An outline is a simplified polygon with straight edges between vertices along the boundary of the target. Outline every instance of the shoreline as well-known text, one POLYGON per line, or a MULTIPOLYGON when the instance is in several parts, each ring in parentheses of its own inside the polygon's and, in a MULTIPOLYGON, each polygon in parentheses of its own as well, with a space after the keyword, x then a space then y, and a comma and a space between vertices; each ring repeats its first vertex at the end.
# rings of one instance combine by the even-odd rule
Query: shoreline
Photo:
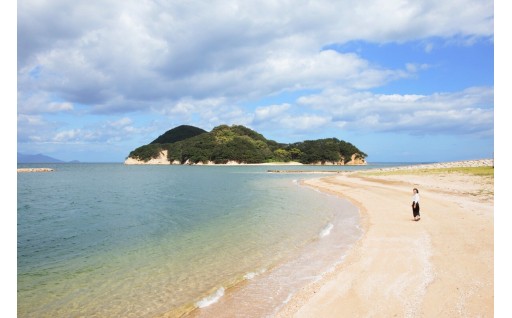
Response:
MULTIPOLYGON (((181 163, 177 161, 171 162, 169 161, 167 156, 168 152, 167 150, 162 150, 158 157, 145 161, 129 157, 124 161, 124 165, 182 165, 205 166, 243 166, 276 165, 306 165, 296 161, 282 162, 249 163, 246 163, 230 160, 227 163, 217 164, 211 161, 205 163, 201 162, 197 163, 189 163, 188 160, 184 163, 181 163)), ((366 161, 357 161, 354 159, 344 164, 332 163, 328 163, 320 164, 322 163, 313 164, 311 165, 332 166, 350 166, 367 165, 366 161)))
POLYGON ((476 166, 493 166, 493 160, 486 159, 446 163, 439 163, 358 171, 304 181, 307 186, 343 197, 359 208, 363 235, 348 253, 344 261, 318 282, 308 285, 293 296, 290 300, 275 316, 280 318, 299 317, 367 317, 371 316, 388 317, 494 317, 494 183, 484 177, 465 175, 458 173, 440 173, 426 174, 414 173, 414 169, 431 169, 476 166), (410 204, 413 186, 420 189, 421 220, 414 223, 410 204), (372 174, 376 171, 403 171, 403 174, 372 174))
POLYGON ((317 278, 332 270, 334 266, 343 260, 348 250, 359 240, 362 233, 360 226, 357 208, 348 201, 342 198, 317 191, 303 184, 304 180, 297 180, 297 184, 307 191, 313 191, 319 193, 319 200, 335 200, 335 210, 340 209, 344 212, 334 211, 336 216, 323 225, 315 235, 304 242, 304 245, 291 254, 263 270, 256 269, 245 275, 243 280, 231 286, 216 286, 209 295, 194 303, 196 307, 183 316, 196 318, 203 317, 240 317, 243 313, 250 314, 250 317, 272 317, 284 306, 291 296, 310 282, 314 282, 317 278), (204 307, 198 304, 207 303, 204 307), (331 253, 333 249, 337 249, 335 253, 331 253))
POLYGON ((17 168, 17 172, 20 173, 40 172, 51 172, 55 170, 51 168, 17 168))
MULTIPOLYGON (((400 317, 464 317, 469 316, 490 317, 494 315, 494 295, 493 266, 494 262, 493 223, 494 182, 479 184, 483 177, 438 170, 445 168, 493 166, 493 160, 485 159, 455 162, 448 162, 363 170, 348 171, 338 174, 299 181, 301 185, 343 198, 358 209, 362 236, 344 252, 343 258, 333 266, 333 270, 317 274, 319 279, 298 289, 276 308, 271 317, 379 317, 395 316, 400 317), (418 187, 422 196, 422 219, 418 222, 413 221, 410 201, 413 187, 418 187), (437 169, 434 174, 425 174, 424 169, 437 169), (446 214, 451 215, 453 219, 446 219, 446 214), (397 174, 396 169, 404 172, 397 174)), ((241 285, 227 291, 210 307, 192 312, 186 317, 231 317, 246 313, 258 316, 258 308, 237 307, 238 290, 250 282, 245 282, 241 285)), ((309 174, 313 171, 293 171, 297 173, 309 174)))

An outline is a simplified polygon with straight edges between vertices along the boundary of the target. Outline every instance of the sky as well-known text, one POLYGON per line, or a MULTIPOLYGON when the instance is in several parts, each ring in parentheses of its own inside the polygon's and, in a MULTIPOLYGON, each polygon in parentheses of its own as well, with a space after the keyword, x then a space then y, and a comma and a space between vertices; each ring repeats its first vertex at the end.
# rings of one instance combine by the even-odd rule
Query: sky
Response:
POLYGON ((119 1, 17 0, 16 85, 17 151, 26 154, 44 154, 64 161, 101 162, 123 162, 132 150, 153 140, 166 131, 180 125, 192 125, 208 131, 221 124, 246 126, 277 142, 287 143, 333 137, 352 143, 368 155, 367 162, 431 162, 494 158, 494 2, 478 0, 444 0, 244 1, 119 1))

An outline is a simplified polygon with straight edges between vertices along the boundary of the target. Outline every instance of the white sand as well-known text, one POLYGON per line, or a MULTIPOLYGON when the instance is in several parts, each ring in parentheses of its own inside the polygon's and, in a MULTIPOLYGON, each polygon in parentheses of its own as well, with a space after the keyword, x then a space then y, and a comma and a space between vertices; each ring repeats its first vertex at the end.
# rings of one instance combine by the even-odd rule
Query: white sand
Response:
MULTIPOLYGON (((365 234, 335 271, 327 275, 320 281, 305 288, 295 295, 275 317, 494 317, 494 178, 458 174, 407 174, 374 176, 363 173, 353 173, 306 181, 307 185, 345 197, 360 208, 365 234), (421 221, 413 221, 411 207, 412 187, 417 187, 420 193, 421 221)), ((423 166, 422 168, 437 168, 440 164, 423 166)), ((447 166, 463 166, 463 163, 452 163, 447 166)), ((475 165, 488 165, 489 162, 480 161, 475 165)))

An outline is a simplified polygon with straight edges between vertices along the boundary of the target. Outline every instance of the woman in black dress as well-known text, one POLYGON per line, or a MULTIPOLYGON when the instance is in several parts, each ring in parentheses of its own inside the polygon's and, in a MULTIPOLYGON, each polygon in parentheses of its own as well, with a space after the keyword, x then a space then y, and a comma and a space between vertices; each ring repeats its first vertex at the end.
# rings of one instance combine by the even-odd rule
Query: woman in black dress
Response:
POLYGON ((412 206, 413 216, 415 221, 418 221, 420 218, 420 209, 419 200, 420 202, 419 192, 417 188, 415 188, 413 189, 412 206))

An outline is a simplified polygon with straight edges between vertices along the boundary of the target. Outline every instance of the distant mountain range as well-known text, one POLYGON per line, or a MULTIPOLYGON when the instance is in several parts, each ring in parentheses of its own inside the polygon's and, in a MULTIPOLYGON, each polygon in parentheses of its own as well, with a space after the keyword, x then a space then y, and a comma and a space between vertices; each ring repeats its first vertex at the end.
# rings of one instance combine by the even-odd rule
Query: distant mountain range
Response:
MULTIPOLYGON (((32 155, 28 154, 22 154, 18 152, 17 155, 17 163, 65 163, 67 162, 52 157, 41 154, 32 155)), ((70 162, 71 163, 76 163, 80 162, 75 160, 70 162)))

